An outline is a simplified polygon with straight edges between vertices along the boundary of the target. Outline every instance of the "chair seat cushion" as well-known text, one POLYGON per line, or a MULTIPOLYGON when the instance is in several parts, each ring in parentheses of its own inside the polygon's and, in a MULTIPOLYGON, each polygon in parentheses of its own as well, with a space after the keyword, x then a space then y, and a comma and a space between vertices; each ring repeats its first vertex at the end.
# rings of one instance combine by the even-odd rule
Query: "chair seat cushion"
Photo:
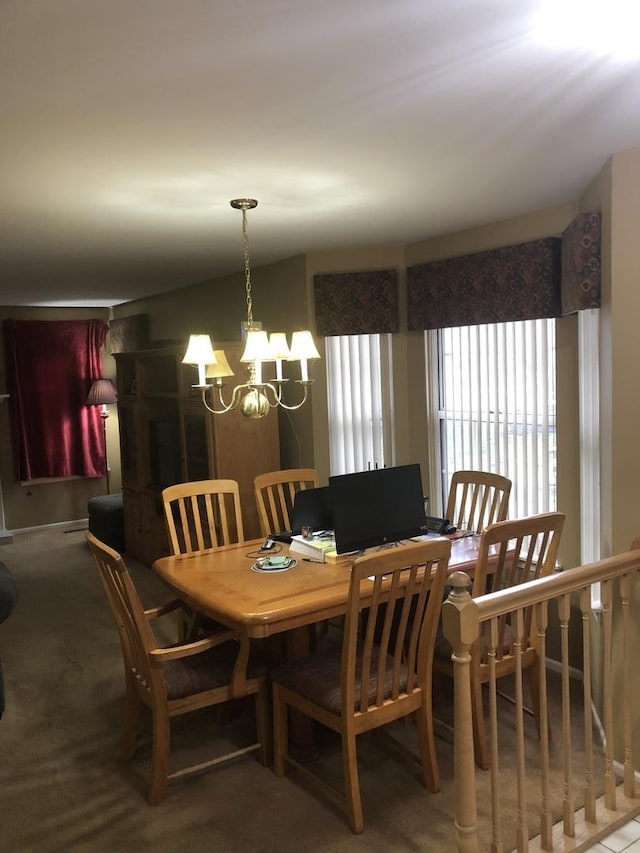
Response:
MULTIPOLYGON (((167 684, 167 695, 170 700, 181 698, 197 693, 229 685, 238 651, 237 642, 230 641, 207 651, 184 658, 166 662, 163 669, 167 684)), ((268 668, 261 662, 250 659, 247 669, 247 679, 266 677, 268 668)))
MULTIPOLYGON (((342 666, 341 651, 316 654, 294 660, 280 666, 271 671, 271 680, 291 690, 330 712, 339 715, 342 707, 341 676, 342 666)), ((384 699, 391 696, 393 659, 387 655, 385 666, 386 670, 384 699)), ((355 711, 359 702, 361 679, 361 662, 359 656, 356 665, 355 694, 356 700, 355 711)), ((376 680, 371 678, 369 683, 368 702, 374 704, 376 680)), ((400 691, 405 690, 407 685, 407 672, 403 667, 400 682, 400 691)), ((379 648, 374 647, 374 661, 371 668, 375 673, 377 666, 379 648)))

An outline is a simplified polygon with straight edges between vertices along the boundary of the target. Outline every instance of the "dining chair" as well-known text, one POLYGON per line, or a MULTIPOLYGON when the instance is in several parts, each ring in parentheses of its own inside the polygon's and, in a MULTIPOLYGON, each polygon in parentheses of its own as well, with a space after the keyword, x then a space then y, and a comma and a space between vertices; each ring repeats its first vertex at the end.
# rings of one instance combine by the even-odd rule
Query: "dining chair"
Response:
POLYGON ((148 799, 153 806, 166 797, 168 781, 186 776, 252 751, 258 751, 261 762, 268 765, 271 751, 269 694, 266 667, 249 659, 249 640, 229 629, 186 644, 159 645, 152 627, 153 620, 179 608, 182 602, 175 600, 161 607, 145 610, 121 555, 89 533, 85 537, 94 556, 119 635, 125 671, 126 701, 122 751, 123 759, 128 760, 134 756, 139 716, 143 705, 150 710, 152 718, 152 753, 151 780, 148 799), (257 742, 230 751, 206 761, 169 772, 170 722, 173 717, 247 696, 255 696, 257 742))
POLYGON ((274 772, 283 777, 289 764, 318 779, 346 802, 351 830, 356 834, 364 829, 356 748, 356 736, 416 713, 419 756, 409 753, 421 765, 424 785, 432 792, 439 791, 440 779, 434 739, 431 685, 434 641, 441 607, 451 545, 448 539, 434 539, 385 549, 356 559, 351 570, 346 617, 341 647, 286 662, 272 671, 274 722, 274 772), (288 709, 295 709, 341 735, 344 787, 340 791, 290 754, 288 742, 288 709), (360 613, 364 605, 369 609, 364 630, 360 631, 360 613))
MULTIPOLYGON (((483 530, 480 540, 478 554, 473 576, 472 598, 498 591, 551 574, 555 567, 558 548, 565 520, 565 514, 554 512, 494 523, 483 530)), ((490 764, 489 753, 485 732, 482 685, 488 682, 490 677, 489 655, 495 656, 496 680, 515 672, 519 665, 523 671, 528 669, 532 708, 527 710, 533 714, 539 735, 540 729, 539 676, 540 656, 538 652, 539 643, 532 608, 525 608, 521 615, 523 629, 520 636, 515 630, 508 613, 488 622, 482 623, 480 636, 471 649, 472 708, 474 741, 476 763, 483 769, 488 769, 490 764), (493 648, 489 638, 491 630, 497 639, 497 646, 493 648)), ((452 649, 445 636, 438 635, 433 671, 453 679, 452 649)), ((512 701, 506 693, 499 694, 512 701)))
POLYGON ((460 470, 453 473, 450 485, 445 516, 449 521, 459 529, 479 533, 488 525, 507 518, 509 499, 512 483, 507 477, 489 472, 469 470, 460 470))
MULTIPOLYGON (((238 484, 235 480, 223 479, 186 482, 166 487, 162 492, 163 506, 171 550, 174 556, 236 543, 244 542, 244 531, 238 484)), ((219 624, 185 607, 181 611, 180 639, 196 636, 200 632, 218 630, 219 624)))
POLYGON ((245 541, 238 482, 225 478, 182 483, 169 486, 162 490, 162 500, 172 553, 177 555, 245 541))
POLYGON ((254 488, 260 523, 261 535, 266 536, 272 533, 291 529, 291 513, 295 492, 302 489, 319 487, 319 478, 316 470, 307 468, 281 470, 260 474, 254 480, 254 488))

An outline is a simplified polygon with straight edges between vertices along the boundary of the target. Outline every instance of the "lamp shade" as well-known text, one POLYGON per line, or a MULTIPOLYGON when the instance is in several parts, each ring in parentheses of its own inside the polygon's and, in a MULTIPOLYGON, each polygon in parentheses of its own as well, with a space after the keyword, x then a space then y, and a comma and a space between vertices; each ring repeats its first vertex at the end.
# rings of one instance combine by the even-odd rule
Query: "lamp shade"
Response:
POLYGON ((92 383, 85 405, 89 406, 113 404, 117 402, 117 394, 115 386, 111 380, 107 379, 95 379, 92 383))
POLYGON ((296 331, 292 333, 292 340, 290 350, 289 360, 318 359, 320 355, 316 347, 309 329, 303 331, 296 331))
POLYGON ((205 334, 191 334, 189 340, 187 350, 182 360, 184 364, 200 365, 201 364, 216 364, 216 359, 213 349, 210 336, 205 334))
POLYGON ((241 358, 241 362, 270 361, 274 359, 269 344, 267 332, 263 330, 248 330, 246 337, 246 343, 244 352, 241 358))
POLYGON ((208 364, 206 368, 206 378, 221 378, 233 376, 234 372, 231 368, 226 357, 224 350, 214 350, 216 362, 215 364, 208 364))
POLYGON ((289 346, 287 341, 286 334, 282 332, 274 332, 270 334, 269 343, 272 354, 272 358, 277 359, 288 359, 290 354, 289 346))

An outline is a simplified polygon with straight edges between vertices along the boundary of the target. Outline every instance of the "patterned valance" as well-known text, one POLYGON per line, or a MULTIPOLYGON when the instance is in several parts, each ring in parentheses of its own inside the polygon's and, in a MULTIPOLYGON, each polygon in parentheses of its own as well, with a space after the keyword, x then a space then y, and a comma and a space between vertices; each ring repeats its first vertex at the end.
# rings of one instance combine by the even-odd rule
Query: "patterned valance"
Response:
POLYGON ((416 265, 407 269, 408 304, 408 327, 410 331, 553 317, 560 315, 561 240, 553 237, 450 259, 416 265))
POLYGON ((600 307, 601 295, 601 217, 599 212, 580 213, 562 234, 562 315, 569 314, 581 310, 600 307))
POLYGON ((329 336, 386 333, 399 332, 398 287, 398 272, 394 269, 360 272, 319 274, 314 276, 314 294, 317 335, 324 337, 329 336))

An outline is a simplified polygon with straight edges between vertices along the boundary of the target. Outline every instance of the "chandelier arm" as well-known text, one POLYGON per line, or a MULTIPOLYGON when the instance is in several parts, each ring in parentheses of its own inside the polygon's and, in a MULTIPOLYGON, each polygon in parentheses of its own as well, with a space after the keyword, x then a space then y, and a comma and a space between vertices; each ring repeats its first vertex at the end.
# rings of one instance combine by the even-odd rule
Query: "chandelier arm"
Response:
POLYGON ((304 394, 302 399, 298 404, 292 405, 288 405, 283 402, 281 395, 281 388, 280 393, 276 393, 274 386, 269 383, 268 384, 275 396, 277 403, 275 404, 287 410, 292 411, 299 409, 306 402, 308 395, 308 387, 311 383, 311 381, 305 381, 297 380, 298 384, 302 384, 304 389, 304 394))
POLYGON ((270 382, 252 383, 248 383, 248 387, 256 389, 263 394, 268 403, 270 408, 275 408, 281 404, 277 388, 270 382), (271 402, 268 391, 270 391, 275 402, 271 402))
POLYGON ((225 403, 220 386, 210 386, 202 390, 202 401, 208 411, 214 414, 224 414, 238 407, 240 403, 242 391, 251 387, 249 384, 242 384, 234 388, 231 400, 229 404, 225 403), (218 393, 219 400, 223 408, 219 409, 215 409, 207 403, 206 396, 206 392, 209 388, 216 389, 218 393))
POLYGON ((208 389, 202 389, 202 402, 205 407, 210 413, 215 414, 223 414, 229 412, 234 406, 232 405, 226 406, 223 401, 221 401, 224 407, 225 408, 219 409, 215 409, 209 405, 206 398, 206 394, 208 389))

